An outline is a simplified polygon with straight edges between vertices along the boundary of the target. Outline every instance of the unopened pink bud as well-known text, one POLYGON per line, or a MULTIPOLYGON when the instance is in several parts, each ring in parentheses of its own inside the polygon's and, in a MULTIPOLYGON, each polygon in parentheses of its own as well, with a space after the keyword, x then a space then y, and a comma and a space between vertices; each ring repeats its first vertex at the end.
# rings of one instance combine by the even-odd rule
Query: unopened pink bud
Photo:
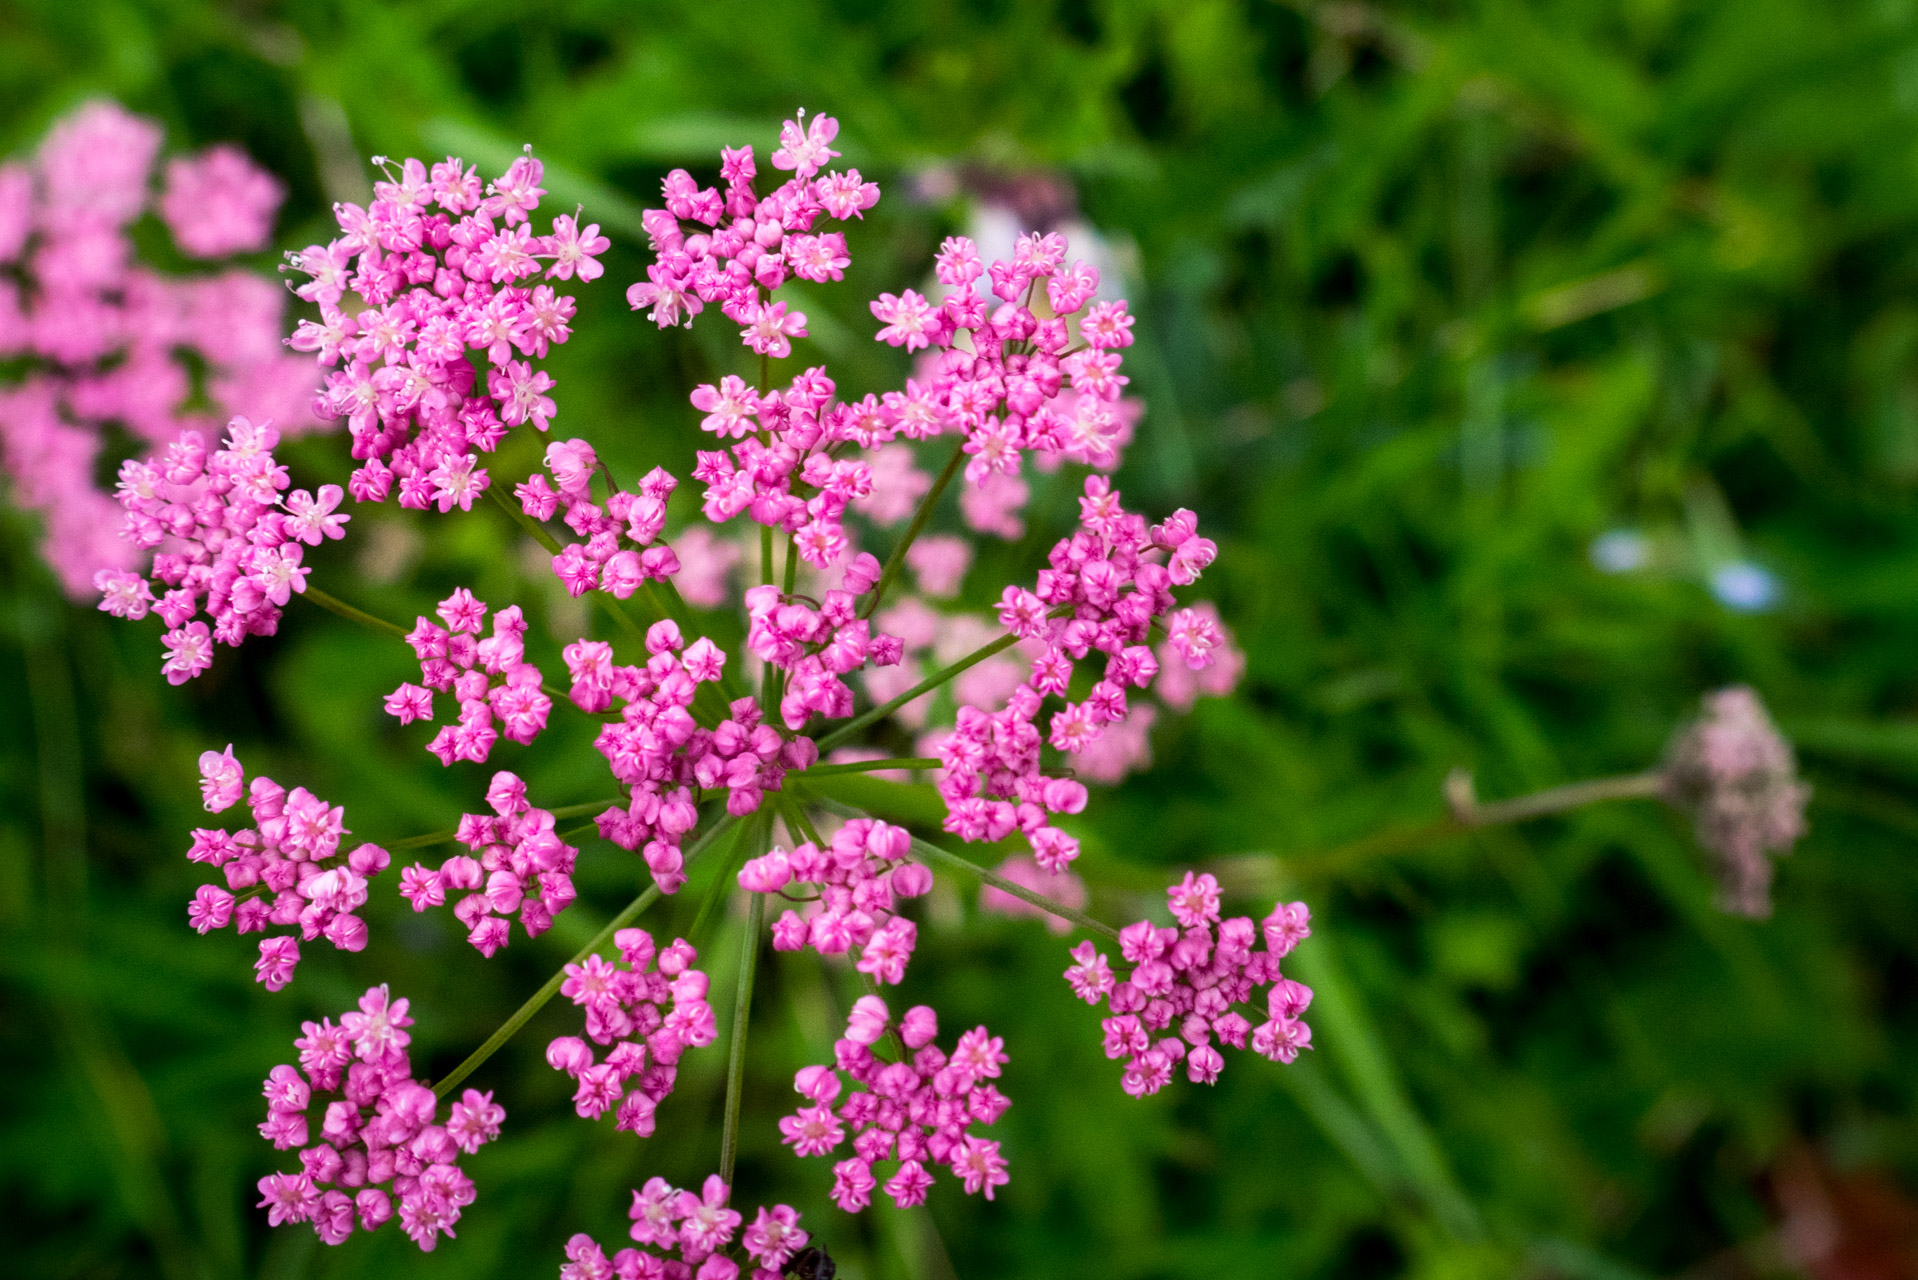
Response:
POLYGON ((908 1048, 918 1049, 931 1042, 937 1036, 937 1019, 935 1011, 930 1006, 920 1005, 909 1008, 901 1023, 901 1037, 908 1048))
POLYGON ((859 997, 852 1009, 848 1021, 847 1038, 857 1044, 869 1046, 877 1042, 883 1035, 890 1018, 889 1011, 883 999, 873 995, 859 997))

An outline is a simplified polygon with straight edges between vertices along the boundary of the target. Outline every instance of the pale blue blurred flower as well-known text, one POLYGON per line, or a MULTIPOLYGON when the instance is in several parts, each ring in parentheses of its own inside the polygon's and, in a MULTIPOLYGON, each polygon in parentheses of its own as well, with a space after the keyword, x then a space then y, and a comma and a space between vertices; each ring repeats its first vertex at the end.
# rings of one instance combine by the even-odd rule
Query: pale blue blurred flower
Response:
POLYGON ((1709 581, 1712 592, 1724 606, 1740 612, 1761 612, 1776 604, 1781 588, 1777 577, 1769 571, 1748 561, 1731 561, 1712 571, 1709 581))

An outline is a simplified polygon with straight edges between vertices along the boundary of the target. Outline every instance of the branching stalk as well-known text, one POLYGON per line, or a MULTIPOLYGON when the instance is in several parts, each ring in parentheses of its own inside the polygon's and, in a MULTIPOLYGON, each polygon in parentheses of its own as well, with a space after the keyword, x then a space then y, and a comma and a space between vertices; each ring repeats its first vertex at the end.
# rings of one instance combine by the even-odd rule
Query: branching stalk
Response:
POLYGON ((823 755, 867 726, 889 715, 906 704, 944 684, 966 670, 1014 645, 1020 637, 1009 633, 935 673, 898 696, 863 713, 818 741, 818 748, 823 755))
MULTIPOLYGON (((421 848, 452 841, 457 838, 457 829, 449 829, 406 838, 383 846, 388 852, 421 848)), ((609 806, 616 806, 624 803, 620 797, 598 801, 560 807, 550 811, 555 819, 571 818, 602 811, 609 806)))
POLYGON ((1118 930, 1084 913, 1022 886, 959 855, 950 852, 915 836, 911 843, 912 853, 922 861, 933 862, 963 870, 984 882, 1047 913, 1116 942, 1119 938, 1118 930))
MULTIPOLYGON (((558 991, 565 979, 565 969, 556 972, 466 1059, 434 1087, 435 1096, 443 1098, 469 1076, 520 1030, 558 991)), ((577 952, 568 963, 576 966, 604 946, 616 932, 630 924, 662 896, 656 884, 642 892, 577 952)), ((722 815, 685 856, 688 865, 706 851, 720 834, 731 827, 736 820, 729 815, 722 815)))

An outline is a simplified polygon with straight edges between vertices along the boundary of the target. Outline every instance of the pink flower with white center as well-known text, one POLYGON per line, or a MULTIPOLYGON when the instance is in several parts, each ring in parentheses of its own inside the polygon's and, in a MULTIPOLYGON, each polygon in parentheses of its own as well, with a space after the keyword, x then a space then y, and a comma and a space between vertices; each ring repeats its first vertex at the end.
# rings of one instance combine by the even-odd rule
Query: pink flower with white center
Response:
POLYGON ((596 258, 610 247, 610 240, 599 234, 599 224, 591 224, 580 230, 573 215, 557 215, 554 220, 554 230, 547 240, 552 265, 547 271, 548 278, 571 279, 576 272, 581 282, 589 282, 600 277, 605 270, 596 258))
MULTIPOLYGON (((784 253, 793 273, 803 279, 816 282, 838 281, 843 279, 845 269, 851 262, 844 235, 836 231, 814 235, 808 234, 789 236, 784 243, 784 253)), ((877 188, 872 184, 867 184, 877 197, 877 188)))
POLYGON ((863 181, 857 168, 829 174, 815 183, 815 192, 821 204, 829 215, 842 221, 852 218, 863 218, 863 210, 873 207, 881 194, 877 184, 863 181))
POLYGON ((633 1223, 631 1238, 642 1244, 673 1246, 678 1240, 677 1228, 679 1192, 662 1178, 656 1176, 648 1180, 642 1189, 634 1191, 629 1216, 633 1223))
POLYGON ((165 647, 162 670, 169 684, 176 685, 182 684, 210 667, 212 663, 212 638, 205 624, 197 620, 165 633, 163 640, 165 647))
POLYGON ((1187 871, 1182 882, 1168 889, 1167 894, 1172 915, 1186 928, 1195 928, 1215 923, 1219 920, 1220 892, 1217 879, 1208 873, 1196 874, 1187 871))
POLYGON ((1224 639, 1215 620, 1198 610, 1189 608, 1177 611, 1168 618, 1166 626, 1168 642, 1189 668, 1196 671, 1205 669, 1212 662, 1214 651, 1224 643, 1224 639))
POLYGON ((513 425, 529 422, 538 430, 545 431, 557 408, 553 399, 543 393, 552 389, 556 383, 542 370, 534 370, 524 362, 513 361, 503 371, 495 370, 489 374, 488 391, 500 405, 500 417, 507 423, 513 425))
POLYGON ((985 1027, 981 1026, 961 1035, 951 1057, 952 1065, 964 1071, 974 1080, 996 1078, 1000 1075, 1000 1067, 1009 1060, 1003 1052, 1003 1039, 989 1034, 985 1027))
POLYGON ((738 319, 741 324, 742 343, 761 355, 783 359, 791 354, 791 337, 807 337, 806 316, 801 312, 790 312, 783 301, 764 305, 754 302, 741 307, 738 319))
POLYGON ((319 1204, 320 1192, 307 1175, 272 1174, 260 1181, 259 1188, 263 1198, 256 1207, 269 1209, 268 1220, 270 1226, 308 1222, 319 1204))
POLYGON ((1071 954, 1075 962, 1064 974, 1077 996, 1094 1006, 1113 989, 1114 981, 1109 962, 1090 940, 1086 940, 1073 947, 1071 954))
POLYGON ((364 1061, 376 1062, 407 1047, 411 1038, 405 1029, 413 1024, 408 1014, 408 999, 389 1000, 388 986, 383 984, 366 992, 359 1001, 359 1011, 343 1014, 341 1028, 352 1038, 356 1054, 364 1061))
POLYGON ((474 500, 485 491, 489 478, 486 471, 478 467, 478 456, 470 453, 461 455, 443 454, 439 463, 428 475, 433 487, 433 497, 440 513, 447 513, 456 505, 463 511, 470 511, 474 500))
POLYGON ((794 1146, 795 1154, 803 1157, 826 1154, 839 1146, 844 1139, 844 1130, 830 1105, 823 1103, 812 1107, 802 1108, 792 1116, 782 1117, 779 1123, 782 1143, 794 1146))
POLYGON ((1133 341, 1132 329, 1135 319, 1127 314, 1125 301, 1096 303, 1080 321, 1081 334, 1088 345, 1099 349, 1130 347, 1133 341))
POLYGON ((241 798, 244 780, 244 770, 234 755, 232 744, 228 744, 223 752, 204 751, 199 758, 199 768, 202 779, 201 785, 204 807, 210 812, 218 813, 228 809, 241 798))
POLYGON ((706 414, 700 429, 714 433, 723 439, 739 438, 750 434, 757 428, 751 417, 760 410, 760 400, 754 392, 739 376, 725 375, 717 388, 708 383, 695 388, 690 397, 693 406, 706 414))
POLYGON ((319 546, 325 539, 338 540, 344 537, 344 526, 352 517, 336 512, 345 495, 341 486, 328 484, 320 487, 317 498, 306 490, 296 490, 288 496, 285 503, 287 517, 283 525, 287 533, 309 546, 319 546))
POLYGON ((883 292, 878 299, 870 304, 870 310, 885 326, 875 335, 877 340, 892 346, 904 346, 908 352, 929 346, 928 334, 933 325, 934 310, 924 297, 909 289, 898 296, 883 292))
POLYGON ((537 206, 539 198, 548 193, 537 185, 543 178, 543 163, 527 155, 514 160, 504 176, 487 186, 488 198, 481 207, 488 216, 502 217, 508 227, 527 220, 527 214, 537 206))
POLYGON ((999 1143, 968 1135, 961 1140, 958 1152, 953 1156, 951 1168, 961 1178, 968 1195, 982 1192, 988 1201, 993 1199, 994 1188, 1008 1182, 1007 1163, 1000 1153, 999 1143))
POLYGON ((783 1271, 785 1262, 807 1244, 810 1235, 798 1226, 799 1213, 788 1206, 780 1205, 770 1210, 761 1207, 752 1225, 747 1227, 742 1238, 742 1243, 751 1259, 773 1272, 783 1271))
POLYGON ((675 1207, 681 1218, 679 1233, 683 1248, 689 1259, 696 1251, 701 1257, 719 1251, 729 1243, 742 1222, 742 1215, 726 1206, 730 1188, 715 1175, 710 1175, 705 1181, 701 1195, 681 1190, 675 1207))
POLYGON ((838 121, 831 116, 815 116, 810 125, 806 125, 804 109, 799 109, 796 119, 784 122, 780 134, 780 144, 771 157, 774 168, 791 171, 800 179, 810 178, 840 153, 829 148, 839 131, 838 121))

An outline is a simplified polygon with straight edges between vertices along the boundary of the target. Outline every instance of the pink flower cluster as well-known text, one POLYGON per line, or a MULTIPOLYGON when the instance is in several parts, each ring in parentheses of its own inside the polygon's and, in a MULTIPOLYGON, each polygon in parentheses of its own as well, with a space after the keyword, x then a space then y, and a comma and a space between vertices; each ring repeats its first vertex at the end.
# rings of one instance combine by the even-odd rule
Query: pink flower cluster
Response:
POLYGON ((591 501, 591 483, 598 461, 595 451, 583 440, 555 441, 546 448, 545 462, 558 488, 537 472, 514 490, 525 514, 538 521, 550 520, 563 506, 565 524, 586 541, 569 543, 553 558, 553 570, 570 595, 577 597, 597 587, 622 600, 630 597, 646 581, 667 579, 680 570, 679 561, 670 545, 652 545, 664 526, 667 501, 678 482, 662 468, 656 467, 641 480, 637 494, 614 490, 603 507, 591 501), (639 550, 621 546, 622 539, 632 542, 639 550))
POLYGON ((731 704, 731 716, 711 729, 702 728, 690 710, 699 684, 719 681, 727 655, 707 637, 686 646, 676 623, 664 619, 648 629, 646 647, 652 656, 645 667, 615 666, 609 642, 578 640, 563 652, 573 679, 570 697, 583 711, 602 712, 617 698, 624 703, 618 719, 604 726, 595 743, 618 781, 631 789, 627 809, 610 808, 597 818, 602 837, 629 850, 639 849, 662 892, 675 893, 685 879, 681 838, 698 823, 692 788, 728 788, 727 810, 738 817, 757 810, 766 789, 779 789, 786 767, 803 768, 813 760, 810 740, 788 740, 759 721, 757 702, 747 697, 731 704))
MULTIPOLYGON (((729 1255, 744 1216, 727 1206, 731 1189, 715 1175, 707 1178, 701 1194, 675 1188, 657 1176, 633 1193, 631 1237, 640 1244, 680 1256, 672 1259, 643 1249, 623 1248, 609 1260, 600 1246, 584 1233, 573 1235, 566 1247, 567 1262, 560 1267, 561 1280, 737 1280, 741 1265, 729 1255)), ((745 1227, 739 1246, 753 1267, 750 1280, 780 1280, 810 1238, 799 1225, 800 1214, 786 1204, 770 1208, 760 1208, 753 1223, 745 1227)))
POLYGON ((911 838, 906 829, 871 819, 854 819, 839 827, 824 850, 807 841, 789 852, 778 848, 747 862, 738 874, 739 884, 749 891, 790 897, 788 885, 807 884, 817 889, 805 916, 787 908, 772 927, 774 948, 794 952, 809 946, 822 955, 843 955, 856 947, 862 949, 856 968, 877 981, 895 985, 902 981, 918 938, 914 922, 893 912, 895 897, 918 897, 932 888, 932 873, 920 863, 907 861, 911 838))
POLYGON ((585 1010, 585 1033, 595 1043, 614 1046, 602 1061, 596 1061, 592 1047, 579 1037, 562 1036, 548 1043, 547 1063, 578 1081, 574 1102, 579 1116, 594 1120, 618 1102, 616 1128, 645 1137, 654 1133, 656 1108, 675 1088, 678 1060, 686 1049, 710 1045, 717 1037, 715 1015, 707 999, 708 975, 692 966, 698 953, 682 938, 660 951, 646 931, 628 927, 613 936, 625 968, 590 954, 582 964, 567 964, 560 992, 585 1010))
POLYGON ((469 814, 461 816, 456 838, 470 853, 449 857, 436 871, 418 863, 402 870, 400 891, 418 912, 444 904, 450 893, 465 892, 453 909, 456 918, 469 930, 469 942, 487 958, 508 944, 514 914, 528 938, 542 934, 576 897, 571 877, 579 851, 556 835, 554 814, 527 803, 525 783, 511 772, 496 772, 486 795, 495 815, 469 814))
MULTIPOLYGON (((109 423, 124 428, 143 450, 171 442, 185 427, 209 430, 217 420, 186 408, 199 394, 222 416, 238 412, 278 421, 288 432, 317 425, 304 410, 316 380, 310 364, 280 349, 285 296, 268 281, 238 269, 215 276, 170 277, 136 264, 129 227, 150 204, 152 170, 162 142, 161 126, 105 101, 93 101, 56 123, 31 162, 0 164, 0 362, 22 375, 0 390, 0 463, 17 503, 45 521, 44 553, 69 593, 84 598, 98 570, 135 570, 141 549, 115 540, 113 510, 92 481, 109 423)), ((190 255, 205 257, 263 248, 282 194, 278 182, 228 146, 174 163, 158 209, 176 240, 190 255), (192 200, 177 199, 178 175, 214 168, 221 177, 192 200)))
POLYGON ((663 182, 664 209, 648 209, 643 216, 657 259, 644 282, 631 285, 626 296, 634 310, 646 309, 662 329, 699 313, 707 303, 718 303, 722 312, 741 327, 742 342, 760 355, 781 359, 790 354, 792 338, 806 336, 806 317, 768 296, 791 277, 819 282, 842 279, 849 258, 843 233, 813 233, 812 226, 821 214, 838 221, 861 217, 879 199, 878 185, 863 181, 856 169, 816 176, 837 153, 829 148, 839 129, 833 118, 819 115, 805 128, 803 110, 798 121, 787 121, 772 165, 794 176, 764 198, 753 191, 756 166, 752 147, 722 150, 721 175, 727 190, 701 189, 685 170, 674 170, 663 182), (699 228, 688 234, 684 222, 699 228))
POLYGON ((278 1149, 300 1148, 301 1171, 267 1175, 257 1184, 271 1225, 311 1222, 320 1239, 331 1246, 342 1243, 356 1228, 372 1231, 393 1218, 396 1196, 400 1226, 424 1251, 432 1250, 441 1232, 450 1237, 464 1207, 474 1201, 474 1186, 456 1161, 497 1137, 505 1114, 489 1093, 469 1089, 449 1107, 444 1123, 436 1123, 439 1101, 431 1089, 413 1078, 406 1050, 411 1022, 406 999, 390 1000, 385 984, 366 991, 357 1011, 344 1014, 337 1026, 329 1019, 302 1023, 304 1035, 295 1041, 301 1066, 275 1066, 263 1085, 270 1112, 259 1130, 278 1149), (341 1096, 325 1103, 317 1143, 310 1146, 309 1110, 331 1092, 341 1096))
POLYGON ((1310 934, 1308 910, 1303 903, 1278 904, 1258 927, 1248 916, 1220 920, 1220 888, 1212 875, 1189 873, 1166 891, 1177 927, 1138 922, 1120 931, 1121 954, 1134 968, 1116 981, 1107 957, 1088 940, 1071 950, 1076 964, 1064 973, 1074 992, 1091 1005, 1106 999, 1113 1015, 1103 1020, 1106 1056, 1127 1059, 1121 1086, 1133 1098, 1154 1094, 1169 1082, 1174 1067, 1182 1058, 1192 1082, 1214 1084, 1225 1062, 1212 1039, 1239 1050, 1248 1047, 1274 1061, 1289 1063, 1311 1042, 1310 1029, 1301 1016, 1311 1001, 1311 989, 1280 975, 1280 960, 1310 934), (1233 1007, 1249 1000, 1259 987, 1266 987, 1266 1019, 1256 1027, 1233 1007), (1176 1023, 1178 1035, 1152 1039, 1176 1023), (1262 932, 1265 950, 1254 950, 1262 932))
POLYGON ((780 718, 789 730, 800 731, 815 714, 831 719, 851 716, 855 697, 843 677, 868 665, 881 668, 898 664, 904 652, 900 637, 874 631, 868 619, 857 616, 857 600, 871 591, 881 575, 880 564, 871 554, 860 553, 842 573, 839 586, 825 592, 817 608, 768 585, 749 588, 744 594, 749 623, 745 646, 757 659, 785 673, 779 707, 780 718))
POLYGON ((163 672, 170 684, 181 684, 212 666, 214 640, 237 647, 248 635, 273 635, 292 593, 304 591, 310 569, 302 564, 305 549, 342 536, 349 516, 335 512, 344 495, 337 485, 322 485, 317 496, 303 489, 284 494, 290 483, 286 467, 273 457, 280 434, 271 426, 235 416, 229 424, 225 447, 209 454, 201 432, 188 429, 151 461, 130 460, 121 466, 117 498, 124 511, 123 536, 136 547, 154 549, 150 581, 163 589, 157 600, 147 577, 127 570, 100 569, 93 582, 102 595, 100 610, 135 620, 152 611, 165 621, 163 672), (196 616, 203 610, 214 620, 212 630, 196 616))
MULTIPOLYGON (((1028 677, 997 714, 963 706, 953 732, 940 745, 943 772, 938 785, 949 806, 946 829, 969 841, 1002 839, 1016 829, 1026 836, 1042 869, 1060 871, 1078 855, 1077 840, 1047 823, 1047 813, 1080 812, 1087 798, 1082 784, 1041 771, 1041 735, 1035 723, 1046 697, 1067 695, 1077 663, 1096 649, 1106 656, 1103 675, 1080 702, 1069 702, 1051 716, 1049 744, 1063 752, 1082 752, 1128 712, 1127 689, 1147 689, 1160 667, 1147 642, 1154 623, 1174 606, 1171 586, 1192 583, 1217 549, 1195 533, 1196 518, 1186 510, 1149 529, 1142 517, 1125 512, 1104 476, 1086 478, 1079 532, 1052 548, 1049 568, 1039 573, 1036 592, 1009 585, 1001 597, 999 622, 1024 640, 1044 643, 1028 677)), ((1168 620, 1167 629, 1185 660, 1202 666, 1211 654, 1178 639, 1188 609, 1168 620)))
POLYGON ((525 661, 523 636, 528 626, 517 604, 494 614, 491 637, 480 638, 488 607, 465 588, 458 588, 435 609, 445 627, 420 616, 406 638, 421 663, 421 684, 403 683, 385 700, 385 710, 405 724, 434 720, 433 692, 452 692, 459 705, 458 720, 439 729, 426 748, 448 767, 456 760, 484 763, 501 732, 511 741, 527 745, 545 728, 553 702, 542 689, 539 669, 525 661))
POLYGON ((974 1122, 991 1126, 1011 1103, 992 1083, 1008 1060, 1001 1041, 982 1026, 961 1035, 950 1056, 936 1047, 937 1018, 930 1006, 911 1007, 896 1028, 900 1043, 913 1053, 910 1060, 886 1061, 872 1049, 893 1028, 885 1001, 869 994, 855 1002, 845 1037, 835 1043, 835 1065, 801 1068, 794 1087, 810 1103, 779 1122, 783 1140, 801 1157, 830 1154, 852 1133, 853 1156, 834 1165, 833 1198, 842 1210, 853 1213, 867 1206, 878 1181, 873 1166, 895 1159, 898 1166, 882 1188, 901 1209, 923 1203, 934 1179, 927 1165, 944 1165, 961 1180, 968 1195, 983 1192, 988 1200, 1009 1180, 998 1143, 966 1132, 974 1122), (847 1094, 834 1110, 843 1089, 839 1071, 864 1088, 847 1094))
POLYGON ((342 859, 343 811, 297 786, 290 793, 267 777, 254 777, 249 788, 230 744, 223 753, 203 752, 199 762, 205 808, 215 814, 230 808, 246 792, 255 826, 235 833, 219 829, 195 829, 187 858, 221 869, 228 887, 203 884, 188 907, 189 923, 202 934, 232 923, 238 933, 263 932, 270 926, 298 927, 300 936, 276 935, 262 939, 255 977, 271 991, 279 991, 291 981, 300 957, 299 940, 325 939, 340 950, 359 951, 367 944, 367 926, 356 913, 368 899, 367 881, 389 866, 390 856, 378 846, 363 843, 342 859))
POLYGON ((290 268, 310 278, 294 292, 320 308, 320 321, 303 321, 289 343, 339 371, 329 374, 315 408, 329 417, 348 419, 355 458, 363 460, 348 486, 358 501, 384 501, 397 478, 402 507, 468 510, 489 482, 478 455, 494 451, 508 427, 528 422, 543 432, 555 412, 552 378, 533 364, 569 337, 575 302, 548 284, 526 284, 547 262, 546 279, 591 281, 603 272, 595 257, 610 246, 594 224, 581 228, 572 214, 555 216, 550 235, 534 236, 530 216, 538 208, 544 167, 528 155, 483 189, 478 173, 452 157, 430 168, 410 158, 376 187, 371 206, 336 205, 340 237, 289 256, 290 268), (484 356, 488 374, 482 391, 468 353, 484 356), (360 305, 344 303, 350 289, 360 305))

